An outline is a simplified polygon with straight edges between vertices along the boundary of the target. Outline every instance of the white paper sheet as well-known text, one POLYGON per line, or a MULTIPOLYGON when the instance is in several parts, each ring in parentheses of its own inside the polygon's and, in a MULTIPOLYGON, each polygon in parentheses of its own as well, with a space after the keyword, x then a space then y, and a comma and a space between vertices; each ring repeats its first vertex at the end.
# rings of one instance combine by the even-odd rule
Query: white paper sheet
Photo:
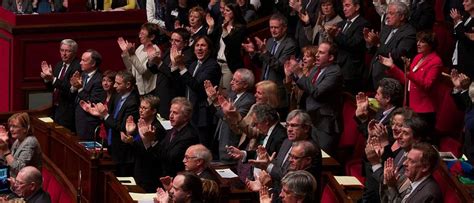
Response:
POLYGON ((117 178, 122 185, 136 185, 136 182, 133 177, 117 177, 117 178))
POLYGON ((353 185, 361 185, 362 187, 362 184, 356 177, 352 176, 334 176, 334 177, 339 184, 342 185, 346 186, 353 185))
POLYGON ((224 168, 226 169, 216 169, 216 172, 223 178, 234 178, 238 177, 237 174, 236 174, 231 170, 228 168, 224 168))
POLYGON ((326 151, 321 150, 322 158, 330 158, 330 155, 325 152, 326 151))
POLYGON ((164 121, 160 121, 161 125, 163 126, 165 130, 168 130, 172 129, 172 128, 171 124, 169 120, 162 120, 164 121))
POLYGON ((52 118, 50 117, 42 117, 38 118, 38 119, 46 123, 53 123, 54 122, 52 118))
POLYGON ((156 193, 139 193, 129 192, 130 195, 134 201, 138 201, 140 203, 153 203, 153 199, 156 195, 156 193))

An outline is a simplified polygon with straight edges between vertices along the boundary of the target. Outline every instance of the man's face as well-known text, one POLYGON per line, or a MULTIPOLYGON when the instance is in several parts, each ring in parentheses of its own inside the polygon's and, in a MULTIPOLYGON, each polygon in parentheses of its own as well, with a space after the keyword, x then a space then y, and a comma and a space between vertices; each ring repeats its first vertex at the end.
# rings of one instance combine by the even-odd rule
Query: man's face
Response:
POLYGON ((358 13, 359 7, 361 6, 357 5, 354 5, 352 1, 353 0, 344 0, 343 3, 343 10, 344 14, 347 19, 351 19, 355 17, 358 13))
POLYGON ((329 54, 330 45, 325 43, 323 43, 318 47, 318 51, 316 55, 316 64, 317 66, 322 68, 325 67, 333 62, 334 57, 333 56, 329 54))
POLYGON ((379 104, 382 109, 385 109, 387 106, 390 100, 386 97, 383 94, 383 89, 382 87, 378 87, 376 91, 375 100, 376 98, 376 100, 379 104))
POLYGON ((62 62, 67 63, 71 63, 72 59, 73 60, 75 53, 73 51, 71 45, 61 44, 60 49, 60 54, 62 62))
POLYGON ((178 103, 174 103, 176 104, 172 104, 170 110, 170 117, 169 115, 171 125, 174 127, 178 127, 181 126, 187 122, 188 118, 184 115, 182 105, 178 103))
POLYGON ((170 194, 170 202, 178 203, 182 203, 187 202, 185 201, 191 197, 188 196, 190 196, 189 192, 186 192, 182 190, 182 187, 184 183, 184 176, 180 175, 178 175, 173 179, 172 186, 172 187, 169 194, 170 194))
POLYGON ((82 71, 87 73, 92 72, 95 68, 95 63, 92 58, 91 56, 91 52, 84 52, 81 58, 81 63, 80 61, 81 69, 82 71))
POLYGON ((197 27, 201 26, 202 22, 201 23, 200 13, 195 11, 194 11, 190 13, 188 17, 189 25, 192 27, 197 27))
POLYGON ((289 170, 294 171, 299 170, 303 170, 309 167, 311 163, 311 157, 309 156, 304 156, 304 150, 302 147, 298 146, 294 147, 293 147, 289 154, 288 159, 290 163, 289 168, 289 170))
POLYGON ((125 83, 122 76, 118 75, 115 78, 115 82, 114 86, 117 92, 118 93, 122 95, 128 92, 130 87, 130 83, 129 82, 125 83))
POLYGON ((393 28, 398 28, 401 24, 402 20, 402 16, 401 14, 397 12, 396 8, 397 7, 393 5, 389 5, 387 9, 386 17, 386 21, 385 19, 387 25, 393 28))
POLYGON ((280 20, 272 19, 269 22, 271 36, 277 40, 279 40, 286 34, 287 28, 287 27, 283 25, 283 24, 280 20))
POLYGON ((411 148, 411 147, 416 141, 414 138, 412 129, 408 127, 404 126, 402 127, 401 127, 399 136, 397 140, 397 141, 401 148, 405 149, 406 150, 411 148))
POLYGON ((294 117, 288 121, 287 122, 287 135, 289 140, 292 141, 297 141, 302 140, 307 137, 308 137, 309 132, 309 128, 306 126, 302 124, 302 123, 298 117, 294 117))
POLYGON ((463 3, 464 9, 466 12, 470 12, 474 10, 474 1, 472 0, 463 0, 463 3))
POLYGON ((405 176, 410 179, 411 182, 418 180, 424 176, 423 174, 426 174, 429 168, 429 166, 423 166, 422 162, 421 161, 423 154, 423 152, 419 150, 413 149, 412 148, 407 155, 407 159, 403 162, 405 176))
POLYGON ((202 38, 196 42, 194 49, 194 52, 198 60, 204 60, 209 54, 209 48, 207 42, 202 38))
POLYGON ((15 179, 15 182, 13 186, 12 187, 14 193, 21 197, 27 197, 31 195, 31 194, 34 190, 34 185, 31 183, 26 182, 26 174, 22 172, 20 172, 15 179))
POLYGON ((188 148, 185 153, 185 155, 183 159, 183 161, 185 168, 186 171, 195 172, 198 170, 201 164, 202 160, 198 159, 195 155, 194 151, 192 148, 188 148))
POLYGON ((285 203, 297 203, 300 198, 296 197, 294 193, 290 191, 286 185, 283 185, 282 189, 279 196, 280 196, 282 202, 285 203))
POLYGON ((242 74, 241 76, 240 72, 235 72, 232 79, 230 83, 231 89, 236 94, 244 92, 246 90, 246 86, 247 86, 246 82, 242 80, 242 74))

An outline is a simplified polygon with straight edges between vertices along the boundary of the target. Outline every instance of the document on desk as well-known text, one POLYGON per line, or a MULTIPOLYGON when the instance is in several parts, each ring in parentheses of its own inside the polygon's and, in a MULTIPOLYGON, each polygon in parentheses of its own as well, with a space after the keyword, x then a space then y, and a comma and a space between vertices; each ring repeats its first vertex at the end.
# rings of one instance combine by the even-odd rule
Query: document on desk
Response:
POLYGON ((352 176, 334 176, 334 177, 339 184, 345 186, 363 186, 362 184, 356 177, 352 176))
POLYGON ((216 169, 216 172, 223 178, 235 178, 239 176, 233 172, 233 171, 228 168, 224 168, 226 169, 216 169))
POLYGON ((46 123, 53 123, 54 122, 52 118, 50 117, 42 117, 38 118, 38 119, 46 123))
POLYGON ((136 182, 133 177, 117 177, 117 178, 122 185, 130 185, 132 186, 137 185, 136 182))
POLYGON ((139 203, 154 203, 153 198, 156 197, 156 193, 139 193, 129 192, 130 195, 133 200, 138 202, 139 203))

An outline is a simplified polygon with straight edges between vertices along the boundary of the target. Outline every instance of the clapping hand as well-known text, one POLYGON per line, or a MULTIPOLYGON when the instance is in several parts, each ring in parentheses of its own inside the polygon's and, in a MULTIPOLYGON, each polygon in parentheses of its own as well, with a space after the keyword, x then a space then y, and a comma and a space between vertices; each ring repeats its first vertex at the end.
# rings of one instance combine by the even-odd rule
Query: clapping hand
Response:
POLYGON ((364 28, 363 31, 364 38, 366 42, 367 43, 371 46, 375 46, 375 45, 379 44, 380 40, 379 35, 379 33, 374 31, 375 30, 369 30, 368 28, 364 28))
POLYGON ((143 141, 152 141, 154 140, 155 132, 155 127, 151 125, 147 125, 144 119, 140 118, 138 122, 138 126, 140 137, 141 137, 143 141))
POLYGON ((157 203, 169 203, 170 196, 169 195, 168 190, 166 190, 166 191, 161 188, 158 188, 156 193, 156 197, 154 198, 154 202, 157 203))
POLYGON ((170 50, 170 57, 172 66, 178 67, 181 71, 182 70, 186 68, 184 64, 184 55, 183 57, 182 52, 175 47, 172 47, 170 50))
POLYGON ((271 203, 273 198, 273 194, 269 194, 268 187, 265 186, 261 187, 261 188, 259 192, 260 199, 260 203, 271 203))
POLYGON ((4 125, 0 125, 0 139, 7 143, 8 143, 9 138, 8 135, 8 131, 7 131, 5 126, 4 125))
POLYGON ((91 109, 92 105, 90 102, 82 100, 80 100, 79 104, 82 109, 86 112, 91 113, 91 109))
POLYGON ((389 158, 385 161, 384 168, 384 184, 390 187, 396 187, 398 179, 399 179, 398 173, 396 169, 395 168, 396 166, 394 165, 393 158, 389 158))
POLYGON ((257 178, 258 178, 258 179, 262 186, 267 186, 271 185, 272 180, 270 175, 264 170, 261 170, 257 178))
POLYGON ((227 146, 226 144, 226 149, 229 156, 233 159, 237 160, 241 160, 243 158, 244 154, 243 152, 242 152, 237 148, 233 146, 227 146))
POLYGON ((450 10, 450 17, 452 18, 455 25, 461 21, 462 19, 462 15, 460 13, 457 9, 454 8, 450 10))
POLYGON ((451 72, 451 80, 454 86, 454 90, 455 89, 459 91, 468 89, 471 83, 469 77, 462 73, 459 73, 457 69, 452 69, 451 72))
POLYGON ((132 115, 129 115, 126 120, 126 126, 125 124, 126 131, 128 135, 132 135, 135 131, 137 126, 132 115))
POLYGON ((263 54, 267 52, 266 43, 266 39, 263 40, 263 41, 258 37, 254 37, 254 41, 255 40, 258 51, 263 54))
POLYGON ((247 187, 250 191, 256 192, 260 190, 262 186, 260 182, 259 182, 257 178, 255 179, 257 180, 252 181, 248 179, 246 179, 245 183, 247 187))
POLYGON ((272 156, 269 156, 265 148, 261 145, 260 144, 257 148, 257 158, 256 160, 252 159, 251 158, 248 162, 253 165, 253 166, 263 170, 265 170, 273 159, 275 158, 276 154, 277 153, 273 153, 272 156))
POLYGON ((248 38, 247 38, 246 42, 242 43, 242 46, 246 52, 250 54, 254 54, 255 52, 255 46, 253 42, 248 38))
POLYGON ((153 47, 151 47, 147 49, 147 58, 150 63, 158 65, 160 64, 162 60, 161 59, 160 53, 153 47))
POLYGON ((214 18, 209 14, 211 13, 207 13, 206 16, 206 22, 211 30, 212 28, 213 30, 215 23, 214 18))
POLYGON ((171 184, 173 179, 169 176, 164 176, 166 177, 160 177, 160 181, 162 184, 165 190, 168 191, 170 190, 172 186, 171 184))
POLYGON ((106 117, 108 113, 108 109, 107 106, 99 102, 100 103, 94 104, 92 104, 89 112, 91 115, 96 116, 101 118, 105 118, 106 117))
POLYGON ((49 65, 46 61, 42 61, 41 66, 42 71, 40 75, 42 76, 40 77, 47 81, 52 81, 54 78, 52 71, 52 69, 51 65, 49 65))
POLYGON ((366 93, 360 92, 356 95, 356 100, 357 108, 355 112, 356 117, 363 119, 366 119, 368 115, 368 109, 369 103, 368 96, 364 94, 366 93))
POLYGON ((77 70, 72 76, 70 79, 70 85, 77 89, 79 89, 83 87, 83 83, 81 75, 77 70))
POLYGON ((213 102, 217 99, 217 88, 218 88, 217 86, 213 86, 213 85, 210 80, 205 80, 204 83, 204 87, 207 95, 209 99, 213 102))

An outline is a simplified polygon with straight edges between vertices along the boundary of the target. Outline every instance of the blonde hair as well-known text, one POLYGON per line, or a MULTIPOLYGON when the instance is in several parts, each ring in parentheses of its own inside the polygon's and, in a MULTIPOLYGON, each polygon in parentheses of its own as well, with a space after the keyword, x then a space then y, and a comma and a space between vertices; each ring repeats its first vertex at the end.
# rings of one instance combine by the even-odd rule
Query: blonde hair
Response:
POLYGON ((33 133, 33 131, 30 125, 30 119, 28 114, 24 112, 20 113, 17 113, 10 116, 8 120, 8 124, 10 125, 10 124, 13 120, 17 120, 22 128, 27 129, 27 136, 32 135, 33 133))
POLYGON ((278 107, 279 102, 278 99, 278 89, 276 83, 272 81, 268 80, 258 82, 255 86, 257 87, 255 88, 261 87, 263 90, 263 95, 266 99, 267 100, 266 103, 270 105, 270 106, 274 108, 278 107))

